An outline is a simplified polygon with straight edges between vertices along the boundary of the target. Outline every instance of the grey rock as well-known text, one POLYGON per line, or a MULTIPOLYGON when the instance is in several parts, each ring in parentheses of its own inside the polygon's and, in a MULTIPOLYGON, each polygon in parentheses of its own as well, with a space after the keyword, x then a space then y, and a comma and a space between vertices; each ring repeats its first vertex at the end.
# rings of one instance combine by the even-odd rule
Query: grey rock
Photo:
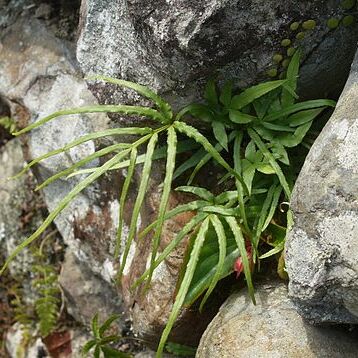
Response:
MULTIPOLYGON (((134 358, 155 358, 156 354, 154 351, 146 350, 145 351, 137 353, 134 356, 134 358)), ((164 358, 169 358, 174 357, 173 355, 164 353, 162 356, 164 358)))
POLYGON ((283 283, 278 284, 261 284, 256 289, 257 306, 253 305, 246 291, 242 290, 229 297, 207 329, 202 338, 195 358, 229 358, 234 357, 239 358, 243 357, 250 358, 270 358, 299 357, 314 358, 318 357, 335 358, 341 357, 352 358, 357 356, 358 344, 358 331, 341 330, 330 328, 315 327, 308 324, 300 317, 287 295, 287 289, 283 283))
MULTIPOLYGON (((0 54, 0 94, 5 97, 10 104, 12 115, 20 125, 25 125, 29 122, 40 118, 62 108, 72 108, 96 103, 95 99, 82 79, 78 77, 77 69, 73 61, 73 47, 70 43, 58 39, 47 29, 43 22, 36 19, 21 16, 11 26, 7 27, 1 37, 3 49, 0 54)), ((78 196, 58 218, 55 222, 65 242, 78 257, 88 262, 92 261, 91 268, 109 282, 114 272, 109 263, 109 252, 114 249, 111 240, 114 236, 118 202, 114 193, 104 190, 111 187, 108 181, 103 180, 101 190, 98 184, 89 188, 78 196)), ((73 116, 69 118, 60 118, 31 133, 25 159, 32 159, 62 146, 79 137, 95 130, 108 128, 108 119, 104 114, 73 116)), ((40 182, 89 155, 95 151, 95 143, 88 142, 68 152, 46 160, 36 167, 36 174, 40 182)), ((68 179, 62 179, 45 188, 44 195, 46 203, 50 211, 54 209, 63 197, 77 184, 82 181, 83 177, 68 179)), ((91 165, 99 165, 95 160, 91 165)))
MULTIPOLYGON (((301 74, 301 92, 305 95, 319 97, 342 89, 353 57, 358 36, 357 26, 341 27, 331 32, 326 24, 330 17, 341 17, 343 12, 336 1, 313 0, 309 1, 249 0, 208 0, 197 2, 183 0, 179 1, 117 0, 109 2, 102 0, 82 0, 77 57, 82 69, 86 73, 97 73, 120 77, 148 85, 162 93, 176 106, 181 106, 201 97, 203 85, 209 77, 214 76, 221 82, 234 79, 239 87, 244 87, 267 78, 266 71, 273 66, 272 58, 275 53, 286 54, 287 48, 281 47, 281 40, 288 38, 293 39, 293 47, 302 44, 304 59, 301 74), (315 30, 306 32, 305 38, 302 42, 294 40, 297 32, 290 31, 289 26, 294 21, 304 21, 313 18, 317 24, 315 30)), ((115 93, 112 88, 109 92, 94 86, 93 91, 103 102, 124 100, 123 91, 115 93)))
POLYGON ((358 155, 358 55, 356 55, 348 81, 332 116, 311 149, 294 188, 291 205, 294 216, 294 225, 288 236, 286 247, 286 265, 290 280, 289 293, 302 315, 314 323, 358 323, 358 155))
POLYGON ((43 357, 49 357, 46 347, 39 337, 30 343, 27 341, 29 332, 26 328, 18 323, 15 323, 7 332, 5 342, 6 349, 8 354, 10 358, 17 358, 36 357, 40 356, 43 357))
MULTIPOLYGON (((146 269, 150 266, 151 252, 151 246, 147 243, 151 238, 150 234, 144 239, 137 239, 131 249, 122 280, 122 291, 124 300, 132 320, 133 332, 146 341, 150 342, 150 347, 155 350, 173 307, 178 277, 181 269, 186 248, 188 244, 189 236, 182 241, 180 245, 157 267, 153 274, 152 280, 149 288, 145 291, 145 284, 133 291, 131 287, 146 269)), ((213 304, 201 314, 196 309, 183 309, 180 314, 171 332, 170 341, 191 346, 196 346, 202 333, 216 312, 218 306, 213 304), (195 323, 195 330, 191 329, 195 323)), ((144 207, 140 230, 144 228, 155 220, 158 212, 161 192, 158 188, 160 181, 158 177, 157 180, 152 180, 144 207)), ((176 235, 193 216, 193 212, 186 212, 166 221, 163 227, 159 253, 174 239, 176 235)), ((169 207, 173 208, 188 201, 188 196, 173 191, 170 196, 169 207)), ((157 174, 161 172, 157 166, 157 174)))
POLYGON ((101 323, 112 314, 122 314, 121 301, 114 289, 110 284, 95 276, 91 268, 85 263, 79 260, 71 253, 67 250, 59 278, 59 282, 64 292, 66 299, 66 304, 68 311, 77 321, 82 323, 87 326, 90 326, 91 320, 97 312, 101 323))
MULTIPOLYGON (((58 39, 46 27, 43 22, 30 17, 21 16, 1 33, 2 50, 0 54, 0 93, 10 105, 12 115, 21 127, 61 108, 72 108, 96 103, 95 99, 78 73, 73 61, 73 47, 70 43, 58 39)), ((116 291, 106 288, 112 281, 115 272, 112 256, 118 211, 118 194, 109 177, 83 191, 56 219, 55 223, 69 251, 81 262, 85 262, 91 270, 94 279, 98 288, 106 286, 103 293, 108 301, 120 303, 121 299, 116 291)), ((23 146, 25 158, 29 160, 62 146, 79 137, 95 130, 108 128, 109 119, 103 114, 93 115, 72 116, 66 119, 62 118, 49 123, 29 135, 23 146)), ((39 183, 94 152, 96 148, 94 142, 88 142, 66 153, 48 159, 37 165, 34 171, 39 183)), ((79 183, 83 180, 83 176, 67 179, 62 179, 46 187, 43 191, 45 203, 50 211, 79 183)), ((11 173, 3 173, 7 176, 13 175, 23 167, 23 159, 20 163, 16 160, 11 173)), ((1 226, 19 218, 17 212, 7 215, 12 218, 0 220, 1 226)), ((32 233, 39 225, 35 225, 26 234, 32 233)), ((11 236, 6 241, 7 245, 12 245, 11 236)), ((95 161, 90 165, 100 165, 99 161, 95 161)), ((21 150, 19 146, 17 150, 21 155, 21 150)), ((77 308, 75 301, 73 311, 77 308)), ((86 277, 90 281, 90 273, 86 277)), ((70 288, 75 290, 75 285, 70 288)), ((67 290, 70 297, 71 292, 67 290)), ((16 196, 10 199, 15 200, 16 196)))
MULTIPOLYGON (((31 173, 16 180, 9 180, 7 179, 17 174, 23 167, 25 162, 24 160, 20 141, 15 139, 10 141, 0 149, 0 245, 3 256, 4 255, 3 259, 13 252, 16 246, 26 239, 29 229, 24 225, 23 220, 27 208, 33 212, 37 209, 31 208, 35 198, 32 192, 35 180, 31 173)), ((11 263, 9 267, 10 271, 13 276, 21 276, 26 275, 30 270, 32 262, 32 257, 28 250, 23 250, 11 263)), ((35 214, 29 224, 33 226, 39 224, 42 219, 41 215, 35 214)))
MULTIPOLYGON (((57 357, 59 353, 62 358, 77 358, 82 356, 82 348, 91 337, 84 331, 78 328, 66 330, 48 337, 45 339, 47 343, 45 343, 39 338, 28 341, 28 334, 32 333, 36 334, 36 332, 30 332, 26 330, 26 328, 18 323, 15 323, 8 331, 5 338, 5 344, 9 358, 22 358, 45 357, 52 357, 56 354, 50 354, 47 348, 46 344, 56 352, 57 357), (50 341, 53 336, 53 342, 50 341)), ((84 355, 84 357, 89 358, 91 355, 84 355)))

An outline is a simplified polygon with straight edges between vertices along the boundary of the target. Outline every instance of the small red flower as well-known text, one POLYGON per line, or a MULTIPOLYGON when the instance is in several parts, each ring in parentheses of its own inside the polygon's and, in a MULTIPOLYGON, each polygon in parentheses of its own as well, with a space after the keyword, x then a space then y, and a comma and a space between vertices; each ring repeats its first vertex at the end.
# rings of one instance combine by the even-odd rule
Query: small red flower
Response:
MULTIPOLYGON (((244 268, 242 260, 242 256, 238 257, 234 264, 234 270, 237 274, 236 273, 236 278, 239 278, 240 274, 243 272, 244 268)), ((246 250, 250 266, 250 268, 251 270, 253 265, 252 252, 252 248, 251 244, 246 243, 246 250)))

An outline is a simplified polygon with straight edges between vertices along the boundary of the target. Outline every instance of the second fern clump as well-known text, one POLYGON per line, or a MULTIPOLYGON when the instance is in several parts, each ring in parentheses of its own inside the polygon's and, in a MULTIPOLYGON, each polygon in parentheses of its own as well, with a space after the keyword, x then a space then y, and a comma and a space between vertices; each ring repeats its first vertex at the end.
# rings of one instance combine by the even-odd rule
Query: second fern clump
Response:
POLYGON ((97 151, 43 182, 38 188, 42 188, 59 178, 80 174, 87 174, 86 178, 76 185, 49 215, 42 225, 10 255, 1 271, 5 269, 16 254, 40 236, 72 199, 89 185, 109 171, 127 168, 128 172, 119 197, 120 207, 115 259, 119 258, 122 241, 126 242, 121 258, 119 277, 123 274, 131 245, 136 236, 143 237, 152 232, 152 247, 149 267, 134 285, 150 284, 154 270, 182 241, 187 235, 191 236, 172 311, 158 347, 157 356, 161 356, 170 332, 182 308, 190 305, 205 293, 201 305, 201 309, 218 281, 233 272, 235 261, 239 260, 237 267, 242 267, 251 297, 255 302, 252 278, 252 272, 260 259, 280 252, 283 248, 286 229, 291 223, 291 215, 289 210, 285 220, 276 221, 277 208, 280 202, 289 201, 295 173, 290 166, 290 149, 302 143, 314 120, 325 108, 335 106, 334 100, 315 100, 297 103, 296 89, 299 65, 299 52, 295 53, 287 70, 287 79, 265 82, 235 94, 230 83, 225 84, 219 95, 213 82, 208 83, 205 95, 206 103, 191 104, 174 115, 171 106, 150 89, 130 82, 101 76, 92 78, 132 89, 153 102, 155 108, 123 105, 98 105, 58 111, 14 134, 18 135, 36 128, 57 117, 71 114, 105 112, 144 116, 153 120, 158 124, 155 128, 132 127, 111 129, 86 135, 29 163, 22 173, 42 160, 66 151, 87 141, 110 136, 134 135, 136 139, 132 142, 120 141, 97 151), (137 231, 138 219, 147 191, 153 160, 166 158, 166 166, 161 199, 156 220, 139 234, 137 231), (226 171, 220 182, 234 183, 229 190, 215 195, 206 189, 191 185, 201 168, 212 160, 226 171), (195 211, 196 215, 183 228, 162 252, 158 252, 164 221, 186 211, 195 211), (184 176, 187 170, 193 170, 187 185, 176 189, 194 194, 199 199, 167 211, 174 179, 184 176), (124 207, 132 182, 135 167, 142 164, 142 173, 132 213, 127 237, 123 236, 124 207), (205 122, 209 130, 204 134, 182 120, 189 115, 205 122), (87 169, 80 169, 95 159, 107 156, 103 166, 87 169), (178 154, 192 149, 195 153, 187 160, 178 165, 178 154), (260 242, 268 242, 274 247, 262 256, 260 242), (164 141, 166 145, 161 147, 157 144, 164 141), (275 240, 266 240, 269 235, 275 240))

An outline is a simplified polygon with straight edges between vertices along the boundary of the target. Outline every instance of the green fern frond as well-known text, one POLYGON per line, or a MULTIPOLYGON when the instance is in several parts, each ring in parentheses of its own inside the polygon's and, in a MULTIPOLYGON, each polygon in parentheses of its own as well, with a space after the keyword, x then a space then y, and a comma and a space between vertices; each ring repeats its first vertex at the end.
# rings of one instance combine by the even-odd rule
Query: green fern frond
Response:
POLYGON ((132 214, 131 222, 130 223, 129 232, 124 251, 121 261, 121 264, 118 275, 119 280, 122 276, 131 245, 137 231, 137 224, 139 215, 144 199, 149 181, 151 170, 153 153, 158 140, 158 134, 154 133, 151 137, 148 144, 147 148, 146 157, 143 168, 142 172, 142 176, 132 214))
POLYGON ((153 239, 153 243, 151 253, 150 267, 149 271, 148 284, 150 283, 153 273, 154 269, 154 265, 157 254, 160 241, 167 208, 169 200, 170 193, 172 185, 174 170, 175 168, 176 158, 177 136, 174 128, 172 126, 168 128, 167 143, 168 148, 164 182, 163 185, 163 191, 160 202, 157 223, 154 234, 153 239))
POLYGON ((92 80, 101 80, 110 83, 129 88, 135 91, 141 95, 153 101, 156 105, 163 115, 166 120, 161 123, 165 124, 169 124, 173 116, 172 110, 170 105, 154 92, 147 87, 139 84, 128 81, 123 80, 109 77, 105 76, 95 75, 97 76, 90 76, 85 79, 92 80))
POLYGON ((60 292, 57 280, 58 276, 53 267, 50 265, 42 263, 34 266, 33 270, 37 276, 33 281, 33 287, 38 297, 36 300, 34 305, 38 320, 40 333, 42 337, 45 337, 53 331, 57 323, 59 312, 59 305, 61 301, 59 298, 60 292))
POLYGON ((88 106, 70 109, 61 110, 53 113, 35 122, 23 129, 17 132, 14 132, 13 135, 17 136, 30 131, 41 126, 46 123, 56 118, 61 116, 65 116, 77 114, 98 113, 119 113, 127 115, 137 115, 142 116, 156 120, 160 122, 165 121, 165 119, 162 114, 155 110, 150 108, 142 107, 138 106, 116 105, 96 105, 94 106, 88 106))

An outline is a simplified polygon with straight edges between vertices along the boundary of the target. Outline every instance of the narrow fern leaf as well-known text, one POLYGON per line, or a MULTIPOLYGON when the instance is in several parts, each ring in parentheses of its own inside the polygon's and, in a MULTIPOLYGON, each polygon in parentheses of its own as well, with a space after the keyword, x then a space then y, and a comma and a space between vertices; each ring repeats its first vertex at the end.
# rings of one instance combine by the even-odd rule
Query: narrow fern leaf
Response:
POLYGON ((182 122, 178 122, 174 122, 174 126, 182 133, 193 139, 203 146, 203 147, 212 157, 216 162, 222 166, 239 180, 243 186, 245 192, 249 192, 241 176, 234 170, 230 166, 222 157, 220 154, 206 138, 197 130, 193 127, 182 122))
POLYGON ((136 163, 137 155, 137 148, 134 147, 131 152, 130 159, 130 163, 128 169, 127 175, 122 188, 121 193, 119 204, 119 216, 117 232, 116 239, 116 245, 114 255, 114 259, 117 260, 119 256, 121 246, 122 238, 123 223, 124 211, 125 204, 129 188, 133 176, 136 163))
POLYGON ((92 340, 88 341, 83 347, 82 350, 82 354, 86 354, 97 344, 96 340, 92 340))
POLYGON ((228 151, 228 138, 225 127, 225 124, 221 122, 217 121, 213 121, 212 123, 212 127, 214 135, 216 139, 225 150, 228 151))
POLYGON ((206 151, 202 148, 201 148, 193 154, 190 158, 183 163, 175 170, 173 178, 174 180, 184 173, 187 170, 197 165, 200 161, 206 154, 206 151))
POLYGON ((269 190, 262 205, 258 221, 256 225, 255 233, 252 240, 254 245, 254 248, 257 249, 259 242, 260 237, 263 230, 263 226, 267 217, 273 198, 274 193, 276 188, 276 184, 272 184, 269 190))
POLYGON ((181 186, 174 189, 177 191, 185 192, 193 194, 199 197, 204 200, 208 201, 209 202, 213 202, 215 197, 214 196, 210 191, 204 188, 192 186, 181 186))
POLYGON ((272 167, 275 171, 278 178, 282 186, 286 196, 289 201, 291 195, 291 191, 288 184, 286 179, 281 169, 281 168, 272 154, 268 149, 265 144, 261 139, 259 135, 252 129, 248 129, 248 133, 251 138, 265 157, 269 162, 272 167))
POLYGON ((93 318, 92 317, 91 326, 93 335, 98 339, 100 338, 99 331, 98 314, 97 312, 93 318))
MULTIPOLYGON (((178 143, 177 150, 177 154, 192 150, 197 148, 197 143, 190 140, 186 140, 178 143)), ((166 158, 167 150, 166 146, 163 146, 156 149, 153 155, 153 160, 161 159, 166 158)), ((110 170, 115 170, 127 168, 129 165, 129 160, 125 160, 113 166, 110 170)), ((90 168, 88 169, 79 170, 69 175, 68 178, 78 175, 91 173, 97 168, 90 168)), ((145 158, 145 154, 137 155, 136 165, 139 164, 144 163, 145 158)), ((162 127, 165 128, 167 127, 162 127)), ((174 178, 175 180, 175 175, 174 178)))
POLYGON ((274 191, 272 200, 269 212, 263 225, 261 230, 264 231, 270 223, 273 217, 275 212, 278 205, 279 199, 282 191, 282 187, 281 186, 277 186, 274 191))
MULTIPOLYGON (((249 227, 246 214, 244 202, 244 194, 242 185, 240 181, 236 179, 235 181, 238 197, 240 216, 243 221, 244 226, 246 230, 246 231, 250 233, 251 231, 249 227)), ((234 142, 234 151, 233 155, 234 161, 234 167, 235 171, 241 175, 242 175, 241 152, 241 145, 243 137, 243 133, 241 132, 237 134, 237 135, 234 142)))
MULTIPOLYGON (((96 132, 85 135, 66 145, 61 148, 51 151, 33 160, 29 163, 17 174, 10 179, 14 179, 22 175, 27 171, 33 166, 43 160, 67 151, 74 147, 84 143, 88 141, 93 140, 104 137, 118 135, 144 135, 152 132, 153 130, 149 128, 117 128, 113 129, 110 129, 103 131, 96 132)), ((121 143, 124 150, 126 148, 132 145, 129 143, 121 143)))
MULTIPOLYGON (((210 153, 207 153, 206 155, 202 157, 202 159, 198 162, 191 175, 188 181, 188 185, 190 185, 193 181, 195 177, 201 168, 210 161, 212 157, 210 153)), ((236 132, 237 131, 233 131, 229 134, 228 139, 228 143, 229 143, 235 138, 236 132)), ((223 150, 223 148, 220 143, 217 143, 214 147, 219 153, 223 150)))
POLYGON ((244 272, 249 293, 253 303, 256 304, 254 293, 254 288, 252 283, 251 272, 250 266, 248 258, 245 244, 245 240, 239 225, 234 217, 225 217, 225 219, 229 225, 230 228, 234 235, 242 260, 244 268, 244 272))
POLYGON ((189 114, 195 118, 199 118, 202 121, 211 123, 212 122, 214 118, 214 114, 211 109, 207 106, 202 104, 194 103, 193 103, 181 109, 177 114, 175 118, 176 121, 179 121, 184 115, 189 113, 189 114))
POLYGON ((284 242, 281 242, 281 243, 266 253, 260 256, 259 259, 265 259, 274 255, 280 252, 284 249, 284 242))
POLYGON ((263 120, 267 122, 269 122, 277 120, 277 119, 285 117, 294 113, 304 110, 317 108, 322 107, 335 107, 336 103, 336 102, 332 100, 323 99, 320 99, 316 100, 311 100, 299 103, 294 104, 282 109, 279 111, 268 114, 263 120))
MULTIPOLYGON (((120 142, 120 144, 114 144, 110 146, 104 148, 95 152, 83 159, 77 162, 71 166, 59 172, 47 179, 42 183, 36 187, 36 191, 42 189, 50 184, 54 181, 60 178, 68 175, 73 172, 76 168, 80 167, 92 162, 95 159, 113 152, 117 150, 121 150, 123 146, 120 142)), ((121 159, 125 158, 130 152, 130 149, 126 149, 119 153, 122 153, 121 159)))
POLYGON ((300 52, 298 49, 293 56, 287 69, 287 73, 286 77, 287 81, 286 86, 282 89, 281 102, 282 107, 284 108, 294 104, 294 97, 287 87, 291 88, 292 91, 296 91, 297 85, 297 81, 299 72, 300 58, 300 52))
POLYGON ((146 158, 144 164, 142 172, 142 176, 138 191, 137 197, 133 208, 128 237, 126 243, 118 276, 119 280, 121 278, 124 270, 127 258, 129 253, 130 247, 135 236, 137 231, 137 226, 140 210, 142 206, 148 185, 151 171, 153 154, 156 144, 158 140, 158 134, 154 133, 150 139, 147 148, 146 158))
POLYGON ((283 85, 287 80, 278 80, 276 81, 271 81, 259 84, 251 87, 245 90, 240 94, 233 97, 231 101, 230 108, 233 109, 239 110, 251 103, 256 99, 277 88, 283 85))
POLYGON ((103 338, 103 334, 109 329, 113 322, 119 319, 121 315, 115 314, 113 315, 112 315, 100 326, 98 331, 101 338, 103 338))
POLYGON ((164 121, 163 115, 157 111, 153 109, 144 107, 137 106, 119 105, 95 105, 91 106, 88 106, 76 108, 61 110, 53 113, 35 122, 21 130, 17 132, 13 133, 13 135, 17 136, 39 127, 44 124, 58 117, 63 116, 86 113, 120 113, 128 115, 137 115, 147 117, 160 122, 164 121))
POLYGON ((230 201, 234 199, 237 199, 237 191, 233 190, 234 191, 227 191, 220 194, 215 197, 214 202, 216 204, 223 204, 226 202, 230 201))
POLYGON ((200 252, 205 240, 209 225, 209 218, 206 218, 202 224, 200 228, 193 246, 187 266, 184 277, 182 281, 166 326, 162 334, 156 354, 156 358, 160 358, 161 356, 170 332, 180 312, 194 274, 200 252))
POLYGON ((42 224, 31 236, 26 239, 19 245, 15 249, 10 255, 5 262, 0 271, 0 275, 2 275, 9 264, 17 254, 39 237, 54 220, 58 215, 59 213, 63 211, 76 196, 87 187, 101 176, 108 171, 108 169, 120 160, 122 153, 119 153, 105 163, 93 173, 87 177, 79 183, 61 200, 57 206, 47 217, 42 224))
POLYGON ((222 216, 238 216, 239 214, 239 209, 237 208, 229 208, 218 205, 213 205, 211 206, 206 206, 201 209, 204 212, 215 214, 218 214, 222 216))
MULTIPOLYGON (((195 211, 207 205, 207 201, 199 200, 195 201, 193 201, 189 203, 180 205, 171 210, 165 214, 165 220, 171 219, 171 218, 176 216, 181 213, 195 211)), ((138 234, 138 239, 140 240, 147 235, 156 227, 158 221, 156 220, 155 220, 143 230, 138 234)))
POLYGON ((153 243, 151 253, 151 257, 149 273, 148 282, 152 281, 151 280, 154 269, 154 265, 158 250, 160 242, 163 227, 165 219, 165 215, 168 205, 171 188, 175 166, 176 156, 177 137, 175 130, 172 126, 168 128, 167 144, 168 148, 166 166, 166 172, 164 180, 162 197, 160 202, 157 223, 155 231, 153 238, 153 243))
POLYGON ((217 236, 219 247, 219 256, 217 265, 217 269, 207 290, 204 297, 201 302, 199 309, 201 312, 207 300, 216 286, 218 282, 221 278, 225 261, 226 255, 226 236, 224 228, 219 218, 215 215, 211 215, 210 220, 215 230, 217 236))
POLYGON ((141 95, 153 101, 157 107, 162 113, 166 119, 167 123, 172 119, 173 115, 171 107, 165 100, 156 93, 150 89, 146 86, 124 80, 113 78, 106 76, 96 75, 85 78, 88 80, 101 80, 105 82, 110 83, 129 88, 135 91, 141 95))
POLYGON ((101 353, 100 346, 98 345, 95 346, 94 354, 94 358, 100 358, 101 353))
MULTIPOLYGON (((180 244, 182 240, 196 228, 208 215, 207 213, 199 213, 195 216, 186 224, 184 226, 176 236, 175 239, 170 242, 163 251, 156 259, 154 265, 155 269, 162 261, 166 259, 169 254, 180 244)), ((140 285, 140 284, 146 280, 149 274, 149 268, 141 276, 133 285, 131 288, 134 289, 140 285)))

